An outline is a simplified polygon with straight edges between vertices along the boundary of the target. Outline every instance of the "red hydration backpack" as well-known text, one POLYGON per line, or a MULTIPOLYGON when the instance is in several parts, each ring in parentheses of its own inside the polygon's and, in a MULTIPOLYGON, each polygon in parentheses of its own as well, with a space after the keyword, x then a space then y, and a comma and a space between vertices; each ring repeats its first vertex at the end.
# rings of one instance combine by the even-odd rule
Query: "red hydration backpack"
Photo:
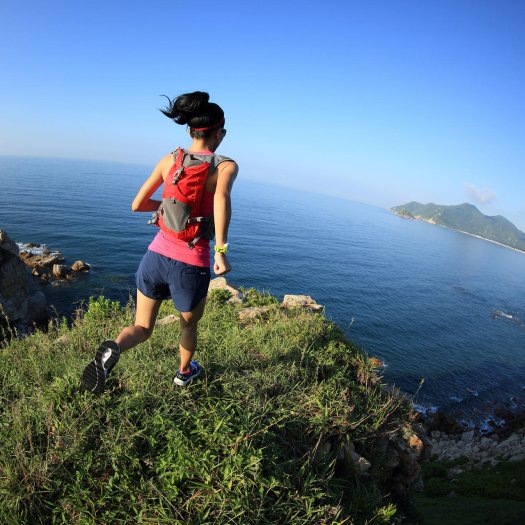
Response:
POLYGON ((179 240, 188 241, 188 247, 192 250, 200 238, 213 239, 214 235, 214 229, 213 214, 204 218, 201 212, 203 192, 208 175, 212 173, 219 164, 232 159, 214 154, 205 155, 192 153, 181 148, 177 148, 173 153, 175 161, 164 182, 161 206, 149 222, 158 226, 168 235, 179 240))

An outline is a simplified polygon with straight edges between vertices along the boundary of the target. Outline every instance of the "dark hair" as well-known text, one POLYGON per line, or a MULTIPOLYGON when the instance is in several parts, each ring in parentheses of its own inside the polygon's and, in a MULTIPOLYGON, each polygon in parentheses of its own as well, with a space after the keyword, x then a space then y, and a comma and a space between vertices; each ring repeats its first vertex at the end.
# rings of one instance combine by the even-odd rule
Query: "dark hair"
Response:
POLYGON ((224 112, 217 104, 209 102, 209 93, 197 91, 192 93, 183 94, 172 100, 168 97, 164 95, 168 100, 169 104, 166 108, 160 110, 163 114, 172 119, 178 124, 183 125, 187 124, 190 128, 190 134, 192 138, 206 138, 216 130, 224 125, 224 112), (209 128, 209 129, 197 131, 191 128, 209 128))

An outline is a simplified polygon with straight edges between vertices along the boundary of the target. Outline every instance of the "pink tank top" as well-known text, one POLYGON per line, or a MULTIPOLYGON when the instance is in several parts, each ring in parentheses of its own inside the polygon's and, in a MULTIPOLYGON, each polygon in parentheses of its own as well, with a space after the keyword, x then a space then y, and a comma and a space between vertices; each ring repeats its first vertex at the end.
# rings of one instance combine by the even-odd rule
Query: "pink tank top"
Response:
MULTIPOLYGON (((161 229, 148 247, 148 249, 170 258, 189 264, 202 267, 210 267, 210 241, 207 239, 200 239, 196 244, 194 249, 188 249, 188 242, 173 238, 167 235, 161 229)), ((207 216, 213 214, 214 193, 204 190, 202 204, 202 215, 207 216)), ((194 152, 197 154, 207 155, 213 153, 210 151, 194 152)))

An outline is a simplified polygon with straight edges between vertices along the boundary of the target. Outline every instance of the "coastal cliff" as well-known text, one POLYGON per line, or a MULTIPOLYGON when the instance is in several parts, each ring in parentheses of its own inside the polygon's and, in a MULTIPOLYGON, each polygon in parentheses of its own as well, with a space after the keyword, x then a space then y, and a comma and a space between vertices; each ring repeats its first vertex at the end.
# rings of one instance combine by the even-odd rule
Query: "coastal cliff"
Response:
POLYGON ((200 326, 198 356, 205 373, 188 388, 173 387, 172 380, 178 365, 179 317, 169 302, 163 303, 152 339, 125 353, 110 377, 105 392, 96 397, 80 388, 80 374, 101 340, 109 338, 134 320, 134 304, 122 305, 102 297, 92 298, 69 327, 67 322, 52 324, 46 334, 39 331, 23 339, 14 339, 0 348, 1 405, 0 465, 3 470, 0 522, 48 523, 61 516, 57 522, 134 523, 140 520, 156 522, 312 524, 422 523, 421 507, 428 523, 490 523, 466 521, 472 493, 486 505, 502 506, 483 492, 489 485, 496 498, 507 498, 513 515, 525 509, 525 496, 518 473, 525 463, 518 453, 525 448, 525 433, 519 429, 499 429, 491 438, 465 428, 441 413, 425 419, 416 413, 409 398, 381 381, 381 361, 369 357, 345 338, 340 329, 323 316, 323 307, 308 296, 286 296, 282 301, 253 289, 235 289, 223 277, 211 281, 208 305, 200 326), (505 470, 504 485, 489 478, 485 464, 505 470), (454 505, 455 522, 431 518, 454 505), (481 486, 469 480, 487 479, 481 486))
POLYGON ((134 523, 140 519, 154 522, 265 523, 390 523, 410 514, 414 491, 421 483, 419 460, 425 453, 425 437, 414 422, 412 405, 400 393, 382 383, 375 365, 357 348, 346 340, 341 331, 324 317, 321 306, 308 296, 288 296, 284 302, 255 290, 237 290, 220 279, 214 282, 199 333, 199 359, 205 373, 187 389, 172 386, 178 363, 177 341, 180 330, 176 311, 165 301, 152 339, 123 355, 103 394, 95 396, 81 389, 79 376, 100 340, 110 337, 134 318, 133 304, 123 306, 102 297, 92 300, 71 327, 61 324, 20 340, 15 339, 1 349, 0 375, 8 379, 2 384, 2 414, 0 463, 5 472, 0 521, 9 518, 20 523, 49 523, 53 516, 63 516, 61 523, 74 523, 80 515, 97 522, 134 523))

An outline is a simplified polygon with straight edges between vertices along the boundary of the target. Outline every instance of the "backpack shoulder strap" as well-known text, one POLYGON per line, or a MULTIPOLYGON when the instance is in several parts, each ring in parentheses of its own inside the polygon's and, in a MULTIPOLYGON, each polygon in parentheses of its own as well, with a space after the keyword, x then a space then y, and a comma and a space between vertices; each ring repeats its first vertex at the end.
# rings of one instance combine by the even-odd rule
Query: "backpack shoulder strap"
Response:
POLYGON ((215 165, 217 166, 223 162, 228 161, 232 161, 234 160, 230 158, 222 155, 214 155, 216 160, 216 164, 215 165))
POLYGON ((182 154, 181 166, 188 167, 206 162, 210 165, 210 173, 212 173, 218 165, 226 161, 233 161, 233 159, 225 156, 214 154, 203 155, 201 154, 193 154, 188 152, 179 146, 177 149, 172 152, 173 158, 173 164, 177 161, 178 156, 182 154))
POLYGON ((234 160, 230 158, 225 156, 214 154, 213 154, 212 158, 210 162, 211 166, 210 169, 210 173, 211 173, 222 163, 228 161, 232 161, 234 160))
POLYGON ((177 158, 182 149, 183 148, 177 147, 176 149, 171 152, 172 156, 173 163, 174 165, 177 160, 177 158))

